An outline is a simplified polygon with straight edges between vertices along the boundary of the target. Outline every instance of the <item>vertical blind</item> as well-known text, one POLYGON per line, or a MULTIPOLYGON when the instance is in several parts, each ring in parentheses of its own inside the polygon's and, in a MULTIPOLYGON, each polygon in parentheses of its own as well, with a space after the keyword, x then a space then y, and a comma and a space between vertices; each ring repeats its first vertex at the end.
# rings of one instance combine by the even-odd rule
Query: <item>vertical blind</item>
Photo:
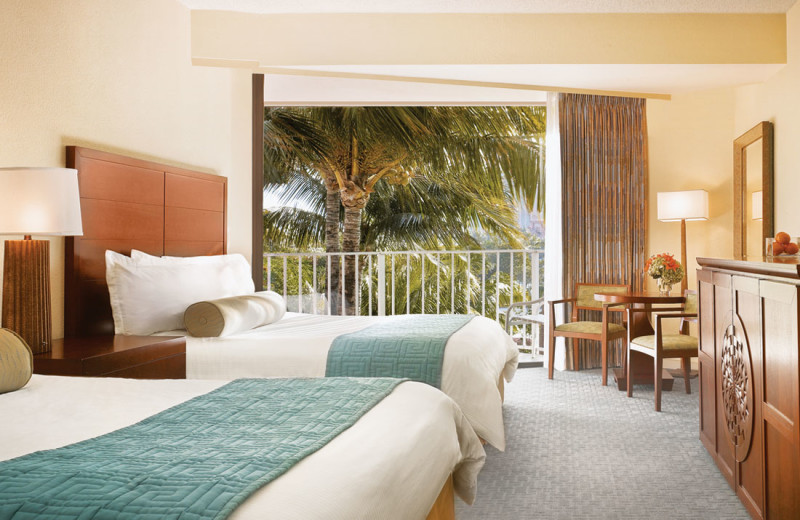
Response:
MULTIPOLYGON (((559 94, 559 125, 561 140, 563 255, 563 290, 565 295, 574 295, 574 283, 630 284, 633 291, 643 290, 647 219, 647 150, 646 105, 644 99, 576 94, 559 94)), ((566 349, 567 368, 593 368, 601 365, 600 345, 596 342, 581 341, 579 360, 572 359, 571 349, 566 349)), ((620 365, 622 353, 620 341, 610 349, 610 366, 620 365)), ((585 316, 580 319, 598 319, 598 316, 585 316)))

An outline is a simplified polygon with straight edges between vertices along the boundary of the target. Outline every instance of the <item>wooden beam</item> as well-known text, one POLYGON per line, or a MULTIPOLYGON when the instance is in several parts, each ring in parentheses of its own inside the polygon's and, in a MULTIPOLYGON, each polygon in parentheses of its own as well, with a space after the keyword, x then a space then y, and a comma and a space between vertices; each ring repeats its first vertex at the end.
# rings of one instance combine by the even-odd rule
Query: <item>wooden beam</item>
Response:
POLYGON ((256 291, 263 290, 263 234, 264 230, 263 219, 263 173, 264 169, 263 156, 264 141, 263 137, 264 119, 264 74, 252 74, 252 81, 252 225, 252 253, 251 260, 252 274, 256 291))

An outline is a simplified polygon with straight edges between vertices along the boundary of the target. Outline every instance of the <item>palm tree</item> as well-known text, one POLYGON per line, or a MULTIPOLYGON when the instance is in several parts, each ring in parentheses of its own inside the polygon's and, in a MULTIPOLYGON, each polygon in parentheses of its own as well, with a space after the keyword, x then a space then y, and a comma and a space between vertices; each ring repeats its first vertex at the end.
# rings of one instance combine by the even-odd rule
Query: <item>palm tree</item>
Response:
MULTIPOLYGON (((365 211, 375 192, 385 204, 391 201, 414 205, 427 192, 425 213, 419 213, 420 218, 430 216, 436 205, 441 216, 457 214, 462 206, 467 207, 466 220, 512 237, 513 233, 509 228, 510 194, 529 208, 544 206, 541 144, 544 128, 544 110, 540 107, 371 107, 307 108, 281 107, 265 109, 265 187, 283 185, 284 193, 296 196, 310 204, 312 211, 287 211, 268 219, 267 226, 275 225, 284 230, 304 224, 299 241, 319 240, 320 224, 312 215, 321 213, 320 196, 324 184, 325 246, 327 252, 355 252, 361 250, 365 211), (386 192, 392 187, 399 197, 385 198, 386 192), (430 190, 436 190, 442 198, 430 197, 430 190)), ((354 279, 355 263, 346 262, 344 284, 349 301, 354 294, 346 282, 354 279)), ((466 238, 464 231, 456 235, 445 235, 448 225, 439 228, 440 243, 466 238)), ((385 221, 394 214, 375 211, 365 224, 385 221)), ((425 241, 430 244, 435 227, 416 226, 429 234, 425 241)), ((411 230, 414 223, 410 218, 400 229, 411 230)), ((338 264, 331 280, 339 281, 338 264)))

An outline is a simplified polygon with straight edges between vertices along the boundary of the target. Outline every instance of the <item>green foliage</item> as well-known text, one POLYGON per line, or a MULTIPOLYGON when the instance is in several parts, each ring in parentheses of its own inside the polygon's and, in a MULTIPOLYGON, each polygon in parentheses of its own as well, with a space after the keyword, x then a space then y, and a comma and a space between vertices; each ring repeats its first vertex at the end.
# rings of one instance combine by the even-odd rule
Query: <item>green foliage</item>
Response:
MULTIPOLYGON (((271 251, 316 248, 325 246, 326 193, 328 188, 354 191, 347 197, 366 200, 361 225, 360 250, 476 248, 475 230, 482 230, 507 247, 519 247, 524 239, 517 226, 516 204, 544 209, 543 139, 545 126, 544 107, 279 107, 265 109, 265 194, 277 199, 280 207, 265 214, 265 248, 271 251)), ((343 212, 339 211, 340 233, 343 212)))

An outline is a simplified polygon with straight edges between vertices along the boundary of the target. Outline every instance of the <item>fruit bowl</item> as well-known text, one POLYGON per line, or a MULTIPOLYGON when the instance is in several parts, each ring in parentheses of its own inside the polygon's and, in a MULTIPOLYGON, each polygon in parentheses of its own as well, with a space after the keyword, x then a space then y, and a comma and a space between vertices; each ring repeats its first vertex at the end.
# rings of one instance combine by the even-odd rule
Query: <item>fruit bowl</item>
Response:
POLYGON ((768 238, 765 240, 766 254, 767 257, 787 257, 800 256, 800 238, 796 237, 791 237, 788 233, 782 232, 778 232, 774 238, 768 238))

